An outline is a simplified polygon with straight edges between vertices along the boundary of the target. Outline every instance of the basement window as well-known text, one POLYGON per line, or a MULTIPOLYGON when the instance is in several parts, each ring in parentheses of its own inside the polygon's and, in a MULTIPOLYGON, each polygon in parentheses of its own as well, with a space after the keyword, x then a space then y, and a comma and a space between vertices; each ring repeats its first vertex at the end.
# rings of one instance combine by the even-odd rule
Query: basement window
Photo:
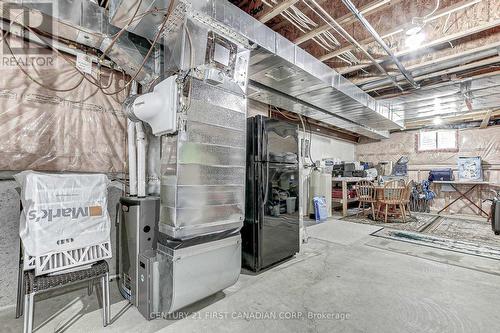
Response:
POLYGON ((445 130, 421 131, 417 134, 417 152, 439 151, 448 152, 454 152, 458 151, 458 131, 454 129, 445 130))

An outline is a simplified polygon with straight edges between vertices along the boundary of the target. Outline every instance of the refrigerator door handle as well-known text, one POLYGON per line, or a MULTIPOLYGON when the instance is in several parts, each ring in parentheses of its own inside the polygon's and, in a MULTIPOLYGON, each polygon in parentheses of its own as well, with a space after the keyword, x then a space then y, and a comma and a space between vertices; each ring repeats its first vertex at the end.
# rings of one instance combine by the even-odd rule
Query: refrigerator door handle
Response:
POLYGON ((269 137, 268 132, 266 128, 266 124, 264 121, 262 124, 263 135, 263 139, 262 144, 265 156, 265 161, 268 162, 269 162, 269 149, 268 151, 269 137))
POLYGON ((264 195, 262 204, 260 212, 261 215, 262 213, 262 218, 259 224, 259 228, 262 229, 263 225, 266 207, 267 202, 268 198, 269 184, 268 180, 269 178, 269 164, 267 163, 264 164, 266 165, 265 176, 264 195))

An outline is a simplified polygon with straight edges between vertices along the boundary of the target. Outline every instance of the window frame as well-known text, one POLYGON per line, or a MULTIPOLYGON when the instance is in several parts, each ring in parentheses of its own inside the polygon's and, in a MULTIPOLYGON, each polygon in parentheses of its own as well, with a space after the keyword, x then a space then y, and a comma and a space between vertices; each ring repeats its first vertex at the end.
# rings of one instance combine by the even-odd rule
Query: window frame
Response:
POLYGON ((459 151, 458 142, 459 137, 458 134, 458 130, 456 129, 430 129, 428 130, 422 130, 417 133, 415 137, 415 148, 416 152, 422 153, 425 152, 457 152, 459 151), (441 131, 454 131, 455 135, 455 148, 439 148, 438 145, 438 133, 441 131), (420 149, 420 141, 421 133, 423 132, 435 132, 435 136, 436 148, 434 149, 420 149))

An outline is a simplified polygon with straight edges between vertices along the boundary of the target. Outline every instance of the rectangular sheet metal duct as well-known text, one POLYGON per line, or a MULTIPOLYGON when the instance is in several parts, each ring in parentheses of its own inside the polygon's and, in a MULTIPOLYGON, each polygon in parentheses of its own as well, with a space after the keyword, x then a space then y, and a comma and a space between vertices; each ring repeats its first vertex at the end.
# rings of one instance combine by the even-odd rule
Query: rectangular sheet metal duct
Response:
MULTIPOLYGON (((32 26, 32 27, 57 37, 72 41, 93 48, 105 51, 113 38, 120 30, 110 24, 106 11, 95 3, 86 0, 56 1, 53 6, 40 5, 36 2, 28 2, 6 1, 0 4, 0 17, 6 20, 14 20, 21 23, 20 15, 13 16, 22 7, 26 12, 30 10, 42 15, 42 21, 47 23, 40 26, 32 26)), ((114 62, 130 75, 134 75, 144 59, 143 55, 137 46, 128 37, 128 33, 124 33, 116 41, 108 55, 114 62)), ((139 72, 135 80, 144 85, 154 79, 152 68, 154 64, 151 56, 139 72)), ((23 24, 29 24, 37 20, 31 20, 23 24)))
MULTIPOLYGON (((222 30, 239 42, 253 44, 249 66, 249 78, 258 83, 290 97, 290 100, 302 101, 323 111, 322 116, 316 119, 328 117, 333 119, 337 115, 353 122, 364 128, 364 132, 376 136, 385 131, 403 128, 403 119, 393 112, 385 105, 377 101, 329 67, 299 47, 227 1, 221 0, 210 0, 196 1, 180 0, 176 6, 185 10, 192 17, 216 29, 222 30)), ((133 0, 111 0, 111 23, 124 26, 134 13, 137 2, 133 0)), ((157 13, 143 15, 130 30, 149 39, 158 26, 157 13)), ((154 8, 165 8, 170 1, 143 0, 141 6, 150 11, 154 8)), ((338 126, 353 131, 352 123, 340 121, 338 126)), ((272 101, 278 97, 268 99, 272 101)), ((181 13, 177 10, 176 15, 181 13)))
POLYGON ((336 114, 333 115, 326 111, 298 99, 271 89, 254 81, 249 81, 248 97, 255 100, 284 109, 322 122, 331 125, 353 132, 372 139, 384 139, 389 138, 389 131, 376 130, 359 124, 336 114))
POLYGON ((500 105, 500 74, 494 73, 458 81, 450 81, 422 88, 407 95, 386 99, 384 102, 391 104, 393 109, 403 114, 405 119, 421 119, 443 115, 464 112, 469 112, 466 105, 464 93, 470 94, 471 98, 472 107, 474 111, 493 109, 500 105))
MULTIPOLYGON (((353 122, 363 129, 359 134, 377 138, 384 131, 402 128, 404 120, 382 103, 378 102, 349 81, 305 51, 227 1, 223 0, 200 0, 196 1, 178 0, 172 19, 172 25, 178 24, 183 20, 175 20, 187 13, 194 18, 216 29, 222 30, 239 42, 253 44, 249 66, 249 78, 282 94, 288 95, 290 100, 302 101, 324 111, 331 119, 337 118, 337 126, 354 132, 353 122), (339 117, 353 121, 348 122, 338 121, 339 117)), ((59 1, 57 10, 51 13, 61 24, 58 30, 65 38, 96 48, 106 49, 110 41, 109 37, 130 22, 127 30, 143 37, 152 39, 155 34, 170 0, 142 0, 137 16, 132 20, 138 2, 134 0, 111 0, 109 21, 102 8, 88 1, 79 0, 75 2, 59 1)), ((144 57, 124 33, 108 55, 129 74, 133 75, 144 57)), ((138 79, 143 85, 154 77, 149 63, 140 73, 138 79)), ((271 101, 281 97, 275 96, 271 101)), ((30 3, 25 3, 26 8, 30 3)))

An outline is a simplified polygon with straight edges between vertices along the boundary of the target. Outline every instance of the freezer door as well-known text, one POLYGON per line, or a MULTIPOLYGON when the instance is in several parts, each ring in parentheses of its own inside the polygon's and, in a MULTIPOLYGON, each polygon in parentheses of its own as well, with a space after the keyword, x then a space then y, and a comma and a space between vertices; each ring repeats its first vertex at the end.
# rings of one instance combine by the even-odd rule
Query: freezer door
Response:
POLYGON ((299 194, 299 175, 298 166, 293 164, 263 163, 262 168, 262 185, 267 193, 261 202, 260 216, 258 226, 258 265, 257 270, 268 267, 293 255, 299 251, 299 212, 298 208, 299 202, 298 198, 299 194))
POLYGON ((264 117, 260 115, 247 119, 247 159, 256 162, 296 163, 298 163, 298 126, 284 121, 264 117))
POLYGON ((247 161, 257 162, 266 161, 268 160, 267 153, 267 148, 266 141, 267 143, 265 128, 265 117, 260 116, 256 116, 247 119, 247 161))
POLYGON ((267 119, 264 123, 263 132, 262 136, 265 141, 265 161, 280 163, 298 163, 298 127, 295 125, 284 121, 273 119, 267 119))

